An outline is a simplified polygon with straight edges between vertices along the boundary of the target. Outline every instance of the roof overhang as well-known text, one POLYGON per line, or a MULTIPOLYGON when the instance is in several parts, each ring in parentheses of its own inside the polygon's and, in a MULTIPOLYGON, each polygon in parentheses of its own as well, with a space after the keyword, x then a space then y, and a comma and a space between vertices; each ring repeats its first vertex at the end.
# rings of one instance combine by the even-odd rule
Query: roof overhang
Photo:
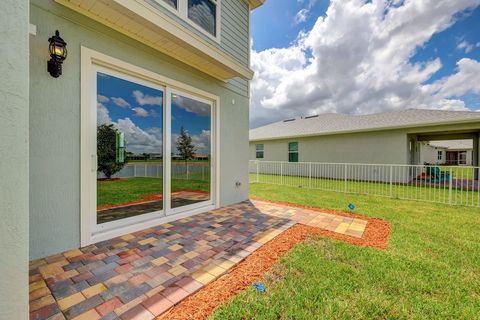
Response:
MULTIPOLYGON (((167 15, 153 7, 143 0, 98 0, 94 1, 74 0, 54 0, 57 2, 77 12, 103 24, 138 41, 220 80, 225 81, 236 77, 251 80, 254 74, 251 69, 194 33, 167 15)), ((263 2, 263 0, 252 0, 252 2, 263 2)))
POLYGON ((249 6, 250 6, 250 10, 252 10, 257 8, 264 4, 266 0, 248 0, 249 6))
POLYGON ((303 138, 334 135, 345 134, 359 133, 366 132, 374 132, 391 130, 406 129, 412 129, 426 127, 431 127, 445 125, 451 125, 464 124, 477 123, 480 121, 477 119, 464 119, 466 120, 447 121, 417 124, 413 125, 391 126, 380 127, 374 128, 370 128, 351 130, 346 130, 325 132, 317 133, 306 134, 288 135, 282 136, 261 138, 249 139, 250 142, 263 141, 280 140, 296 138, 303 138))

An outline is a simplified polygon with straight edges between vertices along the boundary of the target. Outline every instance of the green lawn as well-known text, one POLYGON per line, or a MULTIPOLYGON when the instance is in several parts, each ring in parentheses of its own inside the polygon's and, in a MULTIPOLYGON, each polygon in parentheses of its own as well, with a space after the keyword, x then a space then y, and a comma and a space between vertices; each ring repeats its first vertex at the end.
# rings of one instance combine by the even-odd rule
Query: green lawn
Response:
MULTIPOLYGON (((157 194, 162 193, 163 187, 163 180, 158 178, 151 178, 137 177, 123 180, 105 181, 97 181, 97 206, 117 204, 120 204, 133 201, 141 200, 145 194, 157 194)), ((180 190, 194 190, 209 191, 209 181, 175 179, 172 182, 172 191, 174 192, 180 190)))
MULTIPOLYGON (((454 182, 451 194, 447 183, 429 185, 424 180, 415 182, 411 185, 407 185, 400 183, 394 183, 391 185, 388 183, 357 181, 347 181, 347 185, 343 179, 335 180, 336 179, 317 178, 313 178, 297 176, 285 176, 265 174, 258 174, 252 173, 250 176, 250 181, 258 181, 262 184, 279 184, 292 187, 298 187, 324 190, 329 191, 346 192, 352 194, 368 194, 391 198, 415 200, 448 204, 449 203, 480 207, 480 193, 477 191, 473 191, 473 182, 469 182, 468 186, 461 187, 460 183, 454 182)), ((477 180, 474 184, 479 185, 477 180)))
POLYGON ((451 171, 453 175, 454 178, 463 179, 472 179, 474 175, 474 171, 475 170, 470 167, 456 166, 439 166, 442 171, 450 172, 451 171))
MULTIPOLYGON (((160 159, 136 160, 129 159, 127 163, 128 164, 132 163, 133 164, 143 164, 145 163, 150 164, 159 163, 163 163, 163 160, 160 159)), ((207 163, 210 161, 208 160, 198 160, 192 159, 187 162, 189 165, 193 163, 207 163)), ((176 163, 185 164, 185 161, 183 160, 172 160, 172 163, 176 163)))
POLYGON ((231 319, 479 319, 480 310, 480 208, 455 207, 384 198, 261 184, 251 184, 251 195, 264 198, 327 208, 346 210, 348 203, 354 203, 358 214, 382 218, 391 222, 392 228, 388 251, 369 248, 364 248, 325 238, 317 238, 297 246, 283 258, 261 282, 266 283, 267 293, 261 294, 250 288, 237 296, 229 303, 220 307, 211 318, 220 320, 231 319))

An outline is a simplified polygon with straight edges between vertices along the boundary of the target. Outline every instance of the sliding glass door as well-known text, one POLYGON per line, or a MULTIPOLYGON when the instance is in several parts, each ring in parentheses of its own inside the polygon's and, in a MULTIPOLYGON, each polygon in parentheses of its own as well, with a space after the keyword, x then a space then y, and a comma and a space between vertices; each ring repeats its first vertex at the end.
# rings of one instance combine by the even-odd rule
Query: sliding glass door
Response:
POLYGON ((95 208, 94 230, 101 231, 119 228, 162 217, 189 211, 213 204, 214 166, 214 147, 212 138, 214 131, 214 106, 213 102, 190 93, 176 90, 102 67, 97 67, 95 71, 94 83, 96 84, 95 101, 95 147, 96 171, 94 180, 95 208))
POLYGON ((211 203, 212 198, 211 195, 212 183, 211 179, 212 157, 211 139, 212 127, 212 103, 187 94, 178 92, 171 92, 171 180, 170 201, 172 209, 185 207, 186 208, 203 204, 211 203))
POLYGON ((155 212, 162 212, 164 206, 163 201, 163 133, 164 94, 162 89, 142 84, 131 79, 120 78, 111 74, 97 72, 97 80, 97 223, 100 224, 155 212))

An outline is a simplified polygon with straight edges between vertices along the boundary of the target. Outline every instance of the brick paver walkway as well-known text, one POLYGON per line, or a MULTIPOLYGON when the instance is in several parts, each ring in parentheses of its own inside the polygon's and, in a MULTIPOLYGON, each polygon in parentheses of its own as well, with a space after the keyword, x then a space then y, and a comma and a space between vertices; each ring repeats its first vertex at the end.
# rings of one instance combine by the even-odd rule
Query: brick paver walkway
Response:
POLYGON ((261 201, 255 201, 251 200, 257 209, 266 214, 286 219, 290 219, 298 223, 321 228, 338 233, 360 238, 361 238, 365 230, 367 223, 365 220, 336 215, 302 208, 292 207, 261 201))
POLYGON ((361 236, 366 224, 363 220, 351 219, 307 210, 256 201, 237 204, 102 242, 83 248, 70 251, 30 262, 30 319, 47 319, 51 320, 70 319, 152 319, 223 274, 271 239, 298 222, 321 227, 345 234, 361 236))

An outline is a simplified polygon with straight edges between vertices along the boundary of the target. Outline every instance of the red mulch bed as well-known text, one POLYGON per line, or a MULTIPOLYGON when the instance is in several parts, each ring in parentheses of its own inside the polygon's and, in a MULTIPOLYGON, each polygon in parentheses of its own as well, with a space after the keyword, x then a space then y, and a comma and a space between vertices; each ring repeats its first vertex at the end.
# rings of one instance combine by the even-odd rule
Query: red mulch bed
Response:
POLYGON ((291 203, 251 197, 251 199, 281 205, 305 209, 342 216, 360 219, 368 221, 368 223, 362 238, 357 238, 339 234, 325 230, 325 235, 338 240, 343 240, 356 245, 362 246, 373 247, 381 249, 387 249, 388 245, 388 238, 391 228, 389 222, 378 218, 374 218, 332 209, 327 209, 291 203))
MULTIPOLYGON (((142 199, 134 201, 122 203, 123 204, 116 204, 97 206, 98 211, 102 210, 109 209, 131 205, 146 203, 154 201, 162 200, 163 196, 162 194, 146 194, 142 196, 142 199)), ((175 192, 188 192, 200 194, 209 194, 209 192, 200 190, 189 190, 185 189, 187 190, 180 190, 175 192)), ((124 179, 125 178, 113 178, 115 179, 103 180, 104 181, 108 181, 124 179)))
POLYGON ((389 222, 379 219, 362 216, 335 210, 323 209, 287 203, 257 199, 274 203, 297 207, 367 220, 368 222, 363 238, 357 238, 328 231, 323 229, 297 224, 279 235, 261 247, 233 268, 225 275, 209 284, 196 293, 185 299, 157 319, 167 320, 207 319, 217 307, 229 300, 256 281, 274 265, 280 257, 284 255, 296 245, 306 240, 312 235, 319 235, 328 237, 332 239, 344 241, 355 245, 383 249, 388 249, 388 237, 391 229, 389 222))
POLYGON ((175 193, 180 192, 189 192, 199 194, 208 194, 211 192, 202 190, 187 189, 183 189, 181 190, 175 191, 175 193))
POLYGON ((114 208, 127 206, 130 205, 146 203, 154 201, 161 200, 163 196, 161 195, 163 194, 147 194, 142 196, 142 199, 134 201, 122 203, 123 204, 117 204, 107 205, 97 206, 97 211, 114 208))

